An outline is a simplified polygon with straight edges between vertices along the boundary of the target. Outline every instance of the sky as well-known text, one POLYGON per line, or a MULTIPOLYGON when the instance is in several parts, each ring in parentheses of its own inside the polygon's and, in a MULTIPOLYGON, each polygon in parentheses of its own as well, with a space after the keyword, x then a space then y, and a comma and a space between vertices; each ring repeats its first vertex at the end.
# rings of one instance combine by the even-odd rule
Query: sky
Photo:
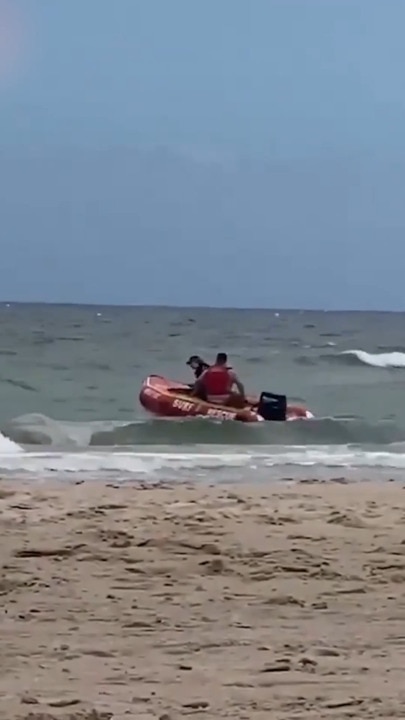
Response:
POLYGON ((405 310, 403 271, 405 264, 405 42, 405 3, 400 0, 169 0, 0 0, 0 300, 55 302, 405 310))

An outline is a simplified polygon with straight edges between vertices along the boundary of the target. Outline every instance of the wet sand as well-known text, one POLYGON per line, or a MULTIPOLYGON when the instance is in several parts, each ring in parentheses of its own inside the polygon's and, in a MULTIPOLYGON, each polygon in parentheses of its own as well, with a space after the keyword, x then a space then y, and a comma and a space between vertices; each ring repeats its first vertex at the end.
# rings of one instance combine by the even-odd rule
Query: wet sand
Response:
POLYGON ((185 717, 210 720, 224 717, 244 720, 346 718, 405 718, 405 491, 400 483, 313 483, 237 486, 171 486, 147 489, 139 485, 110 486, 100 483, 30 485, 4 481, 0 483, 1 573, 0 718, 63 719, 94 718, 174 720, 185 717))

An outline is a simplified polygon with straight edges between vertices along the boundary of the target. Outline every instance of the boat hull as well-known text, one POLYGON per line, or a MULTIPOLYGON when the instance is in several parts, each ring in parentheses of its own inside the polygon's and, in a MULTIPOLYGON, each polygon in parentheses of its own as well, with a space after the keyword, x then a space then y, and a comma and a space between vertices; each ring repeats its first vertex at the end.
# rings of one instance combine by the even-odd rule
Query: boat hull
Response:
MULTIPOLYGON (((234 420, 248 423, 263 422, 264 418, 260 416, 255 408, 258 402, 258 398, 248 397, 248 405, 240 408, 206 402, 190 395, 190 387, 185 384, 170 381, 166 378, 156 375, 150 375, 143 381, 139 396, 139 400, 143 408, 155 416, 168 418, 203 417, 222 420, 234 420)), ((287 420, 307 419, 314 416, 304 407, 295 405, 287 405, 287 420)))

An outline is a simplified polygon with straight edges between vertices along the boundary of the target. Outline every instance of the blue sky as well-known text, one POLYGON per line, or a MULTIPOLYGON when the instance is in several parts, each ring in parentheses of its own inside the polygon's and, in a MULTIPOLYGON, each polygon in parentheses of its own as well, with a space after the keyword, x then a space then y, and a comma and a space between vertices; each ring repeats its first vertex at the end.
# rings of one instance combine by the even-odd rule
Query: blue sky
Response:
POLYGON ((403 84, 405 4, 396 0, 233 0, 115 0, 18 0, 0 0, 0 218, 0 294, 3 299, 50 301, 386 309, 405 309, 402 270, 405 264, 405 93, 403 84))

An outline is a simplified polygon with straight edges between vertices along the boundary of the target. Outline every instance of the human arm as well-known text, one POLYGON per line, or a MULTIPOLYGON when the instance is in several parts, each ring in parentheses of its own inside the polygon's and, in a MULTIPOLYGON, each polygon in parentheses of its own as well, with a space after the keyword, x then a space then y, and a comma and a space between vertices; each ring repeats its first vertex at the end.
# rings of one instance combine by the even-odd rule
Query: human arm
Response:
POLYGON ((240 380, 239 379, 237 375, 234 371, 231 371, 230 376, 231 374, 232 386, 236 384, 238 391, 242 398, 245 398, 245 390, 244 386, 240 380))
POLYGON ((204 382, 203 380, 205 372, 205 370, 195 381, 192 387, 191 394, 192 395, 194 395, 203 389, 204 382))

